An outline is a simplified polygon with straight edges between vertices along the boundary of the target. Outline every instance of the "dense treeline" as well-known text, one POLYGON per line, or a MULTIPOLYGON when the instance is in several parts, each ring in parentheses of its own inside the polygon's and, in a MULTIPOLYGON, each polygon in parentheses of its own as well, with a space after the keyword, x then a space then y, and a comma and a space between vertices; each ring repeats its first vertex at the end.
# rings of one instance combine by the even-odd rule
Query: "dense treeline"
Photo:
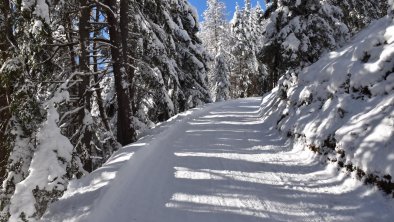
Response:
POLYGON ((301 69, 314 63, 325 53, 340 47, 349 40, 351 36, 362 29, 372 21, 382 17, 387 14, 387 0, 374 1, 346 0, 269 0, 265 1, 265 12, 260 4, 253 7, 250 0, 245 0, 242 7, 237 5, 232 19, 229 23, 225 19, 225 4, 219 0, 208 0, 200 35, 210 56, 214 58, 219 54, 224 58, 226 64, 227 78, 219 78, 214 73, 224 74, 215 69, 219 60, 212 59, 207 63, 211 68, 210 87, 214 98, 227 98, 225 94, 216 97, 217 92, 228 92, 222 89, 218 91, 217 85, 226 86, 231 98, 246 97, 257 95, 261 95, 277 86, 278 80, 287 73, 297 74, 301 69), (228 80, 231 84, 226 84, 228 80))
POLYGON ((180 112, 210 101, 207 85, 207 56, 196 34, 199 28, 196 13, 186 0, 171 1, 109 0, 24 0, 12 1, 6 0, 0 3, 0 177, 3 182, 0 198, 0 221, 34 220, 41 217, 49 203, 62 195, 70 179, 78 178, 100 166, 119 147, 135 141, 139 133, 158 122, 163 121, 180 112))
POLYGON ((269 74, 268 78, 273 80, 268 86, 268 90, 272 89, 277 83, 280 77, 286 74, 297 74, 301 69, 310 65, 318 60, 323 54, 338 48, 348 41, 353 34, 359 31, 373 20, 380 18, 387 14, 387 0, 372 1, 368 0, 364 1, 354 0, 339 1, 335 0, 300 0, 296 1, 288 0, 277 0, 269 2, 265 17, 267 20, 264 36, 264 45, 259 53, 259 61, 265 65, 269 74))

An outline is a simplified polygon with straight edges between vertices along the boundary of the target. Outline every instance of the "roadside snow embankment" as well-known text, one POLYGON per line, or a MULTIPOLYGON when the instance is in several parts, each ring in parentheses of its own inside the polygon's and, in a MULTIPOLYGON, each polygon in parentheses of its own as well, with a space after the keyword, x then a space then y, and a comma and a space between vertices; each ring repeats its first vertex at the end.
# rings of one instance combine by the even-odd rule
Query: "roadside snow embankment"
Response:
POLYGON ((363 178, 366 183, 374 183, 389 194, 393 192, 394 186, 391 180, 394 173, 394 22, 392 17, 387 16, 375 22, 357 35, 353 39, 348 45, 337 51, 331 52, 324 56, 316 63, 302 70, 298 75, 288 74, 280 80, 279 86, 264 98, 261 111, 263 118, 276 121, 278 129, 290 137, 294 137, 297 141, 301 145, 326 156, 329 161, 337 163, 340 167, 344 167, 355 176, 363 178))

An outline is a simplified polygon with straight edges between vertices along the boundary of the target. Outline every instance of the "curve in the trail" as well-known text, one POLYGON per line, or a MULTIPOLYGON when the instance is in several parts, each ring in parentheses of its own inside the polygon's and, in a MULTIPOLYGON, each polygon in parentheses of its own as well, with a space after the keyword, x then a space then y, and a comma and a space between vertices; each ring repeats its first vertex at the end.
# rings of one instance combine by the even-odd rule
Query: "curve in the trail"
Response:
POLYGON ((251 98, 214 104, 182 114, 150 131, 150 133, 135 143, 125 147, 118 152, 101 168, 81 180, 73 181, 62 199, 52 205, 45 216, 44 221, 131 222, 209 222, 286 221, 392 221, 394 214, 394 203, 377 191, 340 172, 333 166, 321 164, 312 153, 298 148, 284 139, 273 129, 274 123, 262 122, 259 114, 260 98, 251 98))

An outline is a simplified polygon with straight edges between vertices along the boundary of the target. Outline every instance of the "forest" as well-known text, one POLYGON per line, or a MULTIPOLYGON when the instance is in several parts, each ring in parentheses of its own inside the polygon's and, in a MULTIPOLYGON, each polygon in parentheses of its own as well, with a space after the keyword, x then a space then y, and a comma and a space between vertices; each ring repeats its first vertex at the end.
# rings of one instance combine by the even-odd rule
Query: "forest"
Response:
MULTIPOLYGON (((331 118, 326 116, 309 117, 310 113, 323 111, 325 100, 340 98, 342 94, 351 95, 354 100, 367 102, 354 103, 354 107, 380 106, 379 101, 388 101, 386 112, 379 120, 393 121, 393 82, 394 60, 392 40, 384 33, 374 39, 361 40, 373 43, 348 56, 342 70, 356 60, 363 64, 384 57, 376 70, 367 72, 378 77, 364 77, 365 70, 352 71, 324 76, 324 68, 334 56, 324 60, 324 56, 351 43, 356 35, 379 19, 386 19, 385 27, 393 33, 393 0, 265 0, 263 5, 252 5, 250 0, 246 0, 236 7, 231 20, 226 19, 226 4, 219 0, 208 0, 201 21, 195 8, 186 0, 1 0, 0 6, 0 221, 40 221, 49 206, 63 196, 72 180, 83 178, 104 165, 113 155, 124 147, 139 140, 151 129, 184 112, 206 104, 223 102, 243 98, 268 96, 261 106, 262 119, 272 119, 272 126, 293 139, 302 139, 306 147, 321 154, 331 147, 341 158, 327 157, 338 164, 356 171, 362 166, 364 175, 370 165, 358 160, 347 135, 345 120, 326 124, 326 129, 311 130, 308 124, 318 119, 331 118), (321 93, 319 87, 330 89, 335 87, 335 92, 321 93), (351 155, 352 166, 345 159, 345 153, 351 155), (378 98, 371 103, 367 98, 378 98)), ((379 185, 390 193, 394 190, 391 176, 386 178, 387 165, 372 165, 381 173, 371 174, 375 179, 370 183, 379 185)), ((346 100, 338 99, 332 106, 340 119, 352 112, 346 100)), ((385 139, 386 145, 378 143, 375 147, 393 147, 394 134, 392 127, 385 139)), ((354 146, 363 148, 363 141, 355 139, 354 146)), ((393 153, 392 148, 386 154, 393 153)))

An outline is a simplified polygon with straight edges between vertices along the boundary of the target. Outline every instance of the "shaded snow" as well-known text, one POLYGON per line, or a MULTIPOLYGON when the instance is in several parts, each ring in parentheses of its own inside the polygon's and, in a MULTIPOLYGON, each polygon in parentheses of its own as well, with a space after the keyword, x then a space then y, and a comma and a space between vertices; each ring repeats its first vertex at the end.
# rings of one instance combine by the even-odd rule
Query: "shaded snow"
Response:
POLYGON ((49 8, 49 7, 45 0, 22 0, 21 2, 22 10, 32 11, 34 9, 33 14, 40 18, 45 22, 48 24, 50 23, 49 8))
POLYGON ((296 37, 294 33, 291 33, 285 40, 282 44, 286 50, 297 51, 301 43, 299 39, 296 37))

